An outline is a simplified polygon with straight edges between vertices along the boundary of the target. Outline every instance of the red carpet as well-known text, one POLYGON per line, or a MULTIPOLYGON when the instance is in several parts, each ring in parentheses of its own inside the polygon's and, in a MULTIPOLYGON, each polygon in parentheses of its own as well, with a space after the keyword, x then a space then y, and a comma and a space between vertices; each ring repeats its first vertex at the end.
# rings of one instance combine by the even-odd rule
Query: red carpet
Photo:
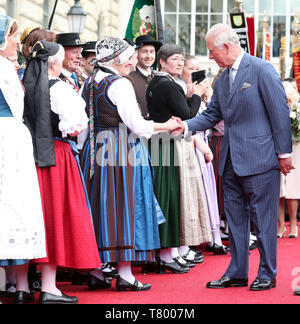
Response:
MULTIPOLYGON (((293 292, 293 288, 300 286, 300 238, 294 239, 283 238, 278 240, 278 267, 277 288, 264 292, 253 292, 246 288, 232 288, 216 290, 206 288, 206 283, 212 280, 219 279, 224 273, 230 261, 230 255, 226 256, 214 256, 210 253, 204 252, 205 258, 205 262, 190 270, 190 273, 182 275, 176 275, 170 274, 160 275, 152 273, 145 275, 141 274, 139 268, 136 268, 136 276, 142 283, 150 283, 152 287, 151 291, 141 293, 133 292, 120 293, 116 290, 115 285, 109 290, 103 291, 89 292, 87 288, 64 285, 60 287, 67 293, 78 296, 81 304, 159 304, 300 304, 300 296, 294 296, 293 292)), ((251 251, 250 259, 249 284, 256 278, 259 261, 259 255, 258 250, 251 251)))
MULTIPOLYGON (((283 238, 278 240, 278 267, 277 288, 263 292, 253 292, 246 288, 232 288, 216 290, 205 288, 208 281, 219 279, 224 273, 230 261, 230 255, 226 256, 214 256, 210 253, 204 252, 205 258, 205 262, 192 269, 189 274, 179 275, 168 274, 162 275, 152 273, 145 275, 141 273, 140 268, 135 268, 136 276, 142 283, 149 283, 153 286, 149 292, 118 292, 115 287, 115 280, 113 283, 113 288, 106 290, 101 290, 94 292, 90 292, 86 286, 72 286, 69 284, 62 284, 59 286, 66 294, 78 296, 80 304, 104 304, 108 305, 149 304, 258 304, 300 304, 300 296, 294 296, 293 289, 300 285, 300 238, 294 239, 283 238)), ((259 261, 259 255, 257 250, 251 252, 250 259, 249 284, 256 278, 259 261)), ((38 293, 35 298, 38 299, 38 293)))

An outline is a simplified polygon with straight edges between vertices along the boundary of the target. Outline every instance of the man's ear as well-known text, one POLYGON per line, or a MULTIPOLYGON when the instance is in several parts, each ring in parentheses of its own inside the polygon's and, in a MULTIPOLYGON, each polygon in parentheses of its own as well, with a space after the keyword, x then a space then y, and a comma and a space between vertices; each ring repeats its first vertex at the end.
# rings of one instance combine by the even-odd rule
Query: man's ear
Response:
POLYGON ((231 46, 227 43, 224 44, 224 48, 226 51, 226 53, 229 53, 230 47, 231 46))

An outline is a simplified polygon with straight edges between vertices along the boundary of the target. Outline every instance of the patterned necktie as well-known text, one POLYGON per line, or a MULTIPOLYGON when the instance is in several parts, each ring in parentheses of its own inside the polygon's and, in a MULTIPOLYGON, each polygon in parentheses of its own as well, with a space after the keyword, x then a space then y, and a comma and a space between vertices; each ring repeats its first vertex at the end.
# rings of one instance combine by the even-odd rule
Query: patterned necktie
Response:
POLYGON ((76 87, 79 87, 79 85, 77 77, 75 73, 74 72, 71 76, 72 79, 74 80, 76 87))

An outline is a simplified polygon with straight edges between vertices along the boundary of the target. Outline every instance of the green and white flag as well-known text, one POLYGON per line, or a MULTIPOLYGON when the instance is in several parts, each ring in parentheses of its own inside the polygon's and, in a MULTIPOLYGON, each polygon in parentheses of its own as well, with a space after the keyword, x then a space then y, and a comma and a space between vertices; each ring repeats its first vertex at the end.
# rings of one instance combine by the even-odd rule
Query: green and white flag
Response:
POLYGON ((163 27, 161 11, 160 0, 135 0, 129 22, 127 28, 125 37, 130 39, 135 42, 136 38, 142 35, 151 35, 154 39, 159 41, 163 43, 164 41, 163 27))

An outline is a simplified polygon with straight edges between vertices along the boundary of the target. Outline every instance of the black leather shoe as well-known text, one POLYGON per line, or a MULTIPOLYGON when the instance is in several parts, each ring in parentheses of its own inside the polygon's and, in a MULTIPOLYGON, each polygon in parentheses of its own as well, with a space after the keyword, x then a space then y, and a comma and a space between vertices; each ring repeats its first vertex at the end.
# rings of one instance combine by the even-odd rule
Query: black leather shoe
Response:
POLYGON ((187 254, 182 257, 186 262, 190 262, 195 264, 199 264, 204 262, 204 256, 201 254, 197 254, 199 253, 195 252, 196 253, 193 259, 189 259, 188 257, 190 252, 190 250, 187 254))
POLYGON ((108 277, 104 276, 104 280, 102 280, 90 274, 88 278, 88 286, 91 291, 94 291, 98 289, 108 289, 112 287, 112 283, 113 279, 112 277, 108 277))
MULTIPOLYGON (((186 267, 193 268, 197 265, 195 263, 191 262, 187 262, 187 261, 184 263, 183 264, 180 256, 173 258, 173 260, 181 267, 185 268, 186 267)), ((183 258, 182 259, 185 261, 183 258)))
POLYGON ((135 279, 135 283, 133 284, 130 283, 123 279, 119 276, 117 280, 116 286, 119 292, 120 291, 128 291, 126 290, 133 291, 146 291, 151 289, 151 285, 149 284, 144 284, 141 286, 139 286, 139 283, 137 279, 135 279))
POLYGON ((52 294, 45 292, 41 292, 39 299, 39 304, 49 304, 47 305, 54 304, 73 304, 78 304, 78 298, 74 296, 68 296, 62 293, 62 296, 60 296, 52 294))
POLYGON ((215 256, 216 255, 227 255, 227 253, 231 250, 225 246, 221 246, 215 243, 214 243, 212 247, 208 245, 206 245, 206 251, 209 252, 213 252, 215 256))
POLYGON ((33 303, 34 301, 34 294, 29 293, 22 291, 17 291, 15 294, 14 299, 14 303, 17 304, 21 305, 24 304, 33 303))
POLYGON ((175 274, 184 274, 189 272, 191 268, 187 267, 183 267, 179 266, 176 262, 170 263, 164 262, 163 260, 159 260, 158 263, 158 268, 157 273, 160 274, 165 274, 167 270, 175 274))
POLYGON ((247 287, 248 285, 248 280, 246 279, 239 279, 231 278, 227 276, 223 276, 220 280, 214 281, 207 283, 207 288, 221 288, 240 287, 247 287))
POLYGON ((298 296, 300 296, 300 288, 297 288, 294 290, 294 294, 298 296))
POLYGON ((101 269, 102 271, 103 276, 108 277, 118 278, 118 270, 117 270, 111 265, 107 263, 103 265, 101 269))
POLYGON ((255 291, 262 291, 269 290, 273 288, 276 288, 276 280, 271 280, 256 278, 255 280, 250 287, 250 290, 255 291))

